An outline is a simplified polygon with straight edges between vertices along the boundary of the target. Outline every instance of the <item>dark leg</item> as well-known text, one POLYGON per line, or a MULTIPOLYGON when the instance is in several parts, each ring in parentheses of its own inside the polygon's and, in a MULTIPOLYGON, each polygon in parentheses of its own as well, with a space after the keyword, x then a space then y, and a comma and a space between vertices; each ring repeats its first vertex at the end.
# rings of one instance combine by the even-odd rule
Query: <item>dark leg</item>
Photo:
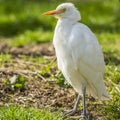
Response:
POLYGON ((84 87, 82 91, 83 95, 83 111, 82 116, 85 118, 87 118, 86 109, 86 102, 85 97, 86 91, 86 87, 84 87))
POLYGON ((80 96, 79 93, 75 104, 73 108, 74 109, 72 109, 69 111, 68 111, 64 114, 65 116, 74 114, 77 110, 80 100, 80 96))

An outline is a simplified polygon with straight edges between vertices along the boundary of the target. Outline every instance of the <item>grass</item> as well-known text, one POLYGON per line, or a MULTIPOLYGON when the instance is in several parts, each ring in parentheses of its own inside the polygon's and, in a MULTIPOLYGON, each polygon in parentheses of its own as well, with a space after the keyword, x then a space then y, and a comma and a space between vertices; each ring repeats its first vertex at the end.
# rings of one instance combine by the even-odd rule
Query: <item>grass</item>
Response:
POLYGON ((8 53, 5 54, 1 53, 0 56, 0 67, 3 65, 5 64, 3 63, 12 62, 12 58, 11 54, 6 54, 8 53))
POLYGON ((48 109, 44 110, 40 110, 36 108, 37 109, 33 108, 22 108, 24 107, 10 105, 10 106, 1 107, 0 110, 0 120, 63 120, 62 116, 57 114, 58 113, 50 113, 48 109))
MULTIPOLYGON (((103 119, 108 120, 115 120, 120 119, 120 33, 120 13, 119 15, 120 8, 119 6, 120 2, 117 0, 111 1, 107 0, 102 2, 100 1, 94 0, 94 2, 89 1, 83 2, 83 0, 74 2, 80 11, 82 18, 81 22, 87 24, 96 35, 101 45, 105 58, 106 65, 105 80, 106 85, 108 90, 110 94, 111 100, 109 101, 103 101, 104 107, 100 105, 99 112, 104 115, 103 119)), ((39 44, 52 41, 53 33, 56 22, 56 19, 50 17, 46 17, 42 16, 42 13, 48 10, 54 9, 58 4, 62 2, 62 0, 58 2, 54 0, 52 2, 48 1, 44 2, 37 0, 36 1, 32 0, 28 1, 18 0, 17 1, 13 0, 0 0, 0 41, 5 41, 9 43, 9 46, 13 47, 18 46, 18 47, 23 46, 30 44, 39 44)), ((47 111, 30 108, 25 108, 17 106, 10 106, 6 107, 0 107, 0 120, 18 120, 16 119, 23 120, 34 120, 38 119, 43 120, 61 120, 61 114, 59 117, 58 113, 52 114, 47 110, 47 111)), ((29 61, 35 63, 43 63, 47 65, 46 69, 42 70, 41 74, 45 75, 49 72, 51 73, 50 68, 54 66, 45 61, 43 56, 36 57, 30 56, 24 56, 20 57, 25 61, 29 61)), ((0 53, 0 66, 4 66, 5 63, 12 63, 13 61, 12 55, 7 53, 0 53)), ((61 74, 58 76, 48 76, 49 80, 53 79, 58 80, 58 84, 59 83, 61 87, 64 81, 61 74)))
POLYGON ((109 101, 105 103, 104 111, 103 109, 102 111, 106 113, 107 116, 106 116, 109 120, 109 118, 112 119, 119 119, 120 117, 120 113, 119 115, 120 111, 120 66, 109 63, 110 64, 106 65, 106 72, 105 76, 106 80, 109 84, 109 92, 111 100, 109 103, 109 101))
POLYGON ((48 42, 52 39, 49 38, 52 38, 52 33, 49 31, 44 32, 43 30, 39 29, 38 30, 34 30, 34 31, 35 32, 31 31, 28 30, 24 32, 24 33, 17 36, 13 39, 15 41, 9 44, 12 46, 24 46, 25 44, 36 43, 43 43, 48 42))

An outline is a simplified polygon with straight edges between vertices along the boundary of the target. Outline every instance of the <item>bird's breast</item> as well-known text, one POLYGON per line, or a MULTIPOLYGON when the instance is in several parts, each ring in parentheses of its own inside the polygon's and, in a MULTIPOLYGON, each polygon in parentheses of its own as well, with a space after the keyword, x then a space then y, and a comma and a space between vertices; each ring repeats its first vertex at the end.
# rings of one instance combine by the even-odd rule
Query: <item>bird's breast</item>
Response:
POLYGON ((66 56, 69 54, 69 50, 68 46, 69 42, 70 30, 69 30, 64 26, 58 26, 55 31, 53 43, 56 51, 58 51, 57 54, 64 58, 66 56))
POLYGON ((56 27, 55 30, 53 41, 53 42, 55 49, 58 62, 59 65, 58 66, 62 67, 60 68, 64 68, 66 69, 70 68, 70 65, 72 65, 72 59, 71 50, 69 46, 70 41, 70 37, 72 29, 72 24, 68 23, 70 22, 65 21, 61 21, 59 22, 58 22, 56 27))

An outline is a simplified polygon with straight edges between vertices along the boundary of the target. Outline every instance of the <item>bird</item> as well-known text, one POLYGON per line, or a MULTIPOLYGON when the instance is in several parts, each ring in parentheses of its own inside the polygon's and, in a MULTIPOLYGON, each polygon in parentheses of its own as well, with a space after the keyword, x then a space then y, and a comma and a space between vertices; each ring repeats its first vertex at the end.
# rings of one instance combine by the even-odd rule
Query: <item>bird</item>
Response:
POLYGON ((105 64, 104 59, 103 53, 99 43, 95 35, 88 26, 80 22, 81 18, 81 14, 80 13, 73 3, 67 3, 63 3, 57 6, 58 7, 54 10, 48 11, 43 13, 43 15, 48 16, 53 16, 58 19, 55 29, 53 39, 53 44, 57 58, 58 68, 62 73, 67 81, 74 89, 78 94, 78 96, 74 106, 71 110, 67 111, 65 115, 70 115, 75 113, 76 112, 80 102, 81 97, 82 97, 83 109, 83 111, 81 115, 85 118, 87 118, 86 105, 86 94, 94 97, 95 98, 102 100, 109 99, 109 95, 106 89, 104 81, 105 64))

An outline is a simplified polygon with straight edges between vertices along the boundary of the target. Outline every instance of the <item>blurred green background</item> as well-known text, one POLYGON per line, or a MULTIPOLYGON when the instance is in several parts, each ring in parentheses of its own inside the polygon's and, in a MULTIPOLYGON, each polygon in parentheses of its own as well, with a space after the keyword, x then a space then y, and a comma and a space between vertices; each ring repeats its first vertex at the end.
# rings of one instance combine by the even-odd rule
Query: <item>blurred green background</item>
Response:
MULTIPOLYGON (((42 16, 42 13, 48 10, 55 9, 57 5, 63 2, 67 2, 69 1, 59 0, 60 1, 52 0, 51 1, 45 0, 46 1, 38 0, 0 0, 0 37, 4 38, 8 38, 12 39, 14 45, 22 45, 27 44, 32 42, 37 43, 45 42, 53 40, 52 39, 53 33, 56 22, 56 19, 49 17, 42 16)), ((117 0, 112 1, 106 0, 105 1, 99 0, 74 0, 76 1, 72 1, 78 8, 80 10, 82 18, 81 22, 82 22, 88 25, 92 30, 94 32, 100 37, 104 36, 104 33, 107 33, 107 42, 110 38, 109 39, 109 34, 113 33, 117 35, 120 31, 120 12, 119 1, 117 0)), ((112 38, 113 38, 113 37, 111 34, 112 38)))

